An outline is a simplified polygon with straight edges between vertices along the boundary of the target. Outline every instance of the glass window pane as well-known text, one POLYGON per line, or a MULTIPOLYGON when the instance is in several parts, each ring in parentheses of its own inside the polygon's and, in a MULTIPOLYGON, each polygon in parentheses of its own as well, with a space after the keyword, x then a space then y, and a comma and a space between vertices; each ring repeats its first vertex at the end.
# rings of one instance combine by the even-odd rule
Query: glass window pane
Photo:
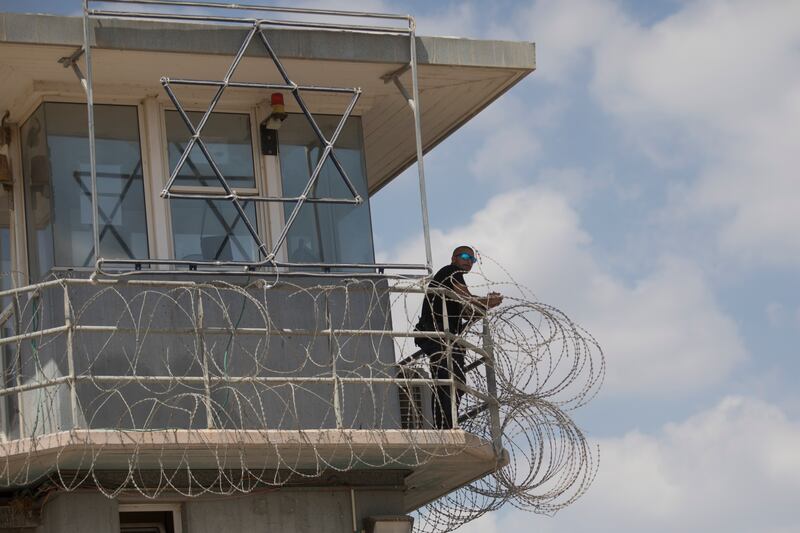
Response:
MULTIPOLYGON (((32 276, 44 277, 53 266, 70 267, 88 267, 94 264, 91 186, 86 108, 84 104, 48 103, 42 105, 22 126, 23 168, 26 178, 26 200, 28 204, 28 233, 32 276)), ((101 256, 108 259, 148 259, 148 247, 142 163, 140 148, 137 110, 135 106, 95 105, 96 168, 101 256)))
MULTIPOLYGON (((374 252, 362 142, 361 123, 359 117, 349 117, 335 145, 336 154, 345 169, 350 180, 365 200, 362 205, 305 203, 288 234, 287 242, 289 262, 374 263, 374 252)), ((291 113, 279 131, 280 157, 284 196, 298 197, 306 186, 322 152, 322 146, 304 115, 291 113)), ((324 164, 315 187, 311 192, 311 197, 353 198, 334 164, 328 159, 324 164)), ((339 116, 314 116, 326 136, 330 138, 340 120, 339 116)), ((285 203, 284 207, 287 218, 295 207, 295 203, 285 203)))
MULTIPOLYGON (((255 188, 254 168, 249 114, 213 113, 202 131, 201 136, 219 170, 231 188, 255 188)), ((192 149, 189 157, 176 178, 174 186, 198 186, 221 187, 220 182, 199 146, 195 145, 192 149)), ((177 111, 167 111, 165 117, 170 171, 174 170, 191 136, 189 130, 177 111)), ((195 126, 200 122, 203 112, 187 112, 188 116, 195 126)))
MULTIPOLYGON (((258 257, 256 245, 239 214, 229 200, 175 199, 171 199, 170 204, 172 215, 173 237, 176 260, 254 261, 258 257)), ((256 226, 255 202, 243 202, 244 211, 252 224, 256 226)))
MULTIPOLYGON (((6 290, 14 287, 14 280, 19 281, 20 279, 16 272, 14 272, 12 254, 11 239, 14 230, 12 213, 11 208, 11 189, 4 186, 0 188, 0 290, 6 290)), ((4 308, 6 303, 5 301, 0 301, 0 309, 4 308)))
POLYGON ((44 277, 53 265, 52 221, 51 206, 52 193, 50 185, 50 165, 47 146, 45 123, 45 106, 41 105, 21 127, 21 136, 23 159, 23 169, 26 191, 26 209, 29 265, 32 282, 44 277))
MULTIPOLYGON (((6 290, 21 285, 22 278, 14 269, 13 252, 11 240, 14 230, 11 189, 4 186, 0 188, 0 290, 6 290)), ((7 440, 18 438, 19 423, 17 395, 10 394, 0 398, 0 431, 7 440)), ((13 344, 0 345, 0 385, 6 388, 16 386, 16 350, 13 344)), ((0 328, 0 336, 9 337, 15 334, 14 327, 14 320, 7 320, 0 328)), ((0 298, 0 310, 4 310, 13 302, 11 297, 0 298)))

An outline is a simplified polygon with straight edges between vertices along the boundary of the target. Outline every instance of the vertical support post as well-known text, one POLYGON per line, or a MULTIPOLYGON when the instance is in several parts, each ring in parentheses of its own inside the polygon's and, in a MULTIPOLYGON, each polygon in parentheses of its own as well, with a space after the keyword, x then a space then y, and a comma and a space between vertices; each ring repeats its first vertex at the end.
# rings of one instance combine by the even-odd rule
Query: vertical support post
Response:
POLYGON ((78 401, 76 372, 74 358, 74 335, 73 312, 69 296, 68 285, 64 283, 64 317, 66 329, 66 344, 68 371, 68 386, 70 390, 70 398, 72 425, 72 429, 78 428, 80 424, 80 413, 78 401))
POLYGON ((340 390, 341 386, 337 370, 338 350, 335 349, 335 338, 333 332, 333 326, 329 300, 330 294, 326 292, 325 304, 326 320, 326 324, 329 334, 329 347, 331 358, 333 386, 333 403, 337 429, 343 428, 343 418, 340 397, 340 390))
MULTIPOLYGON (((22 355, 21 351, 22 339, 16 342, 15 380, 18 387, 22 385, 22 355)), ((24 406, 22 392, 16 394, 17 400, 17 404, 19 415, 19 439, 25 438, 25 419, 24 406)), ((21 335, 21 321, 19 299, 19 293, 14 293, 12 298, 13 306, 15 335, 21 335)))
POLYGON ((92 210, 92 225, 95 266, 101 256, 98 220, 98 214, 95 135, 94 122, 93 95, 93 73, 91 56, 90 23, 88 4, 88 0, 83 0, 83 23, 84 47, 86 66, 86 79, 85 88, 87 104, 88 133, 92 210))
POLYGON ((150 225, 152 244, 152 257, 165 258, 170 257, 171 249, 168 236, 171 235, 171 221, 169 209, 169 203, 162 200, 159 194, 164 185, 164 169, 168 169, 169 165, 163 151, 166 141, 161 130, 161 112, 157 98, 149 95, 142 100, 143 114, 142 127, 146 149, 143 149, 143 161, 146 165, 145 176, 151 177, 149 186, 146 190, 149 197, 149 203, 145 206, 151 214, 151 221, 150 225))
POLYGON ((410 31, 410 59, 412 83, 412 91, 413 103, 412 107, 414 118, 415 135, 420 195, 420 200, 426 256, 427 267, 432 270, 432 252, 431 248, 427 199, 423 157, 423 153, 421 129, 420 104, 418 82, 415 25, 414 18, 409 19, 410 31))
POLYGON ((483 348, 486 354, 485 367, 487 386, 487 391, 491 399, 488 404, 490 416, 490 428, 495 455, 498 456, 502 453, 502 436, 499 411, 499 402, 497 396, 496 376, 493 343, 489 326, 488 318, 483 318, 482 339, 483 348))
MULTIPOLYGON (((459 427, 458 416, 458 407, 456 399, 457 390, 456 389, 456 381, 452 356, 453 346, 450 337, 449 318, 447 308, 447 301, 446 294, 442 294, 442 308, 443 326, 444 332, 447 336, 445 339, 446 345, 446 349, 445 353, 450 383, 450 406, 452 425, 451 429, 455 429, 459 427)), ((441 410, 445 406, 440 406, 441 410)))
POLYGON ((204 310, 202 294, 202 289, 196 289, 197 299, 197 316, 196 323, 197 345, 202 354, 202 365, 204 384, 206 411, 206 420, 208 429, 214 429, 214 423, 212 405, 210 377, 208 355, 204 338, 203 328, 204 322, 204 310))

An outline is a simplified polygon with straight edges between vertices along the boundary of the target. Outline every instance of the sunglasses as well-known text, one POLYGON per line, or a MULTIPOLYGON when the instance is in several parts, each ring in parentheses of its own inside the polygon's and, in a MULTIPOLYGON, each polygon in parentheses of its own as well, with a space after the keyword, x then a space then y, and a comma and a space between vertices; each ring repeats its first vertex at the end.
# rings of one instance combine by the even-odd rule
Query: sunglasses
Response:
POLYGON ((477 258, 474 256, 466 252, 463 252, 457 255, 458 258, 471 261, 473 264, 477 262, 477 258))

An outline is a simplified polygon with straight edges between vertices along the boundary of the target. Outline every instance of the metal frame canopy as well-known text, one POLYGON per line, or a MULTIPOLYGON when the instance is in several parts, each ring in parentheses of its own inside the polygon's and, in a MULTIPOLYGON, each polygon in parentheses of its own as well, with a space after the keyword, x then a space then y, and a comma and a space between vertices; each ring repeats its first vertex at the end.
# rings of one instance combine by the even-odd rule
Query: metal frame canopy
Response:
MULTIPOLYGON (((423 156, 417 65, 415 22, 412 16, 378 13, 177 0, 83 0, 83 31, 86 71, 84 83, 87 101, 93 244, 95 259, 95 275, 124 276, 131 272, 106 271, 103 266, 136 267, 134 272, 163 274, 169 270, 141 269, 142 265, 197 268, 226 273, 238 272, 275 273, 282 267, 291 267, 294 274, 305 274, 295 269, 307 268, 317 270, 308 274, 319 275, 318 268, 376 269, 383 275, 386 270, 425 270, 428 275, 433 271, 423 156), (110 18, 222 23, 249 29, 222 80, 172 79, 164 75, 160 82, 187 128, 189 139, 161 194, 162 199, 229 200, 259 249, 260 261, 198 261, 159 259, 106 259, 100 256, 100 235, 97 194, 96 148, 92 78, 91 20, 110 18), (392 78, 413 112, 421 211, 426 255, 426 264, 376 263, 294 263, 277 261, 276 257, 304 203, 361 204, 363 201, 336 155, 335 143, 363 90, 357 87, 329 87, 297 84, 291 78, 264 32, 268 27, 291 27, 299 29, 321 29, 408 36, 411 61, 392 78), (240 197, 227 181, 202 138, 202 131, 227 87, 250 89, 272 89, 289 91, 324 149, 302 193, 298 197, 248 196, 247 201, 295 203, 272 247, 268 248, 245 213, 240 197), (195 145, 200 149, 225 194, 172 193, 174 183, 195 145), (256 39, 260 41, 284 83, 233 82, 232 78, 249 45, 256 39), (303 98, 303 92, 339 93, 353 95, 332 135, 325 136, 303 98), (173 90, 171 85, 189 85, 217 88, 198 124, 193 123, 173 90), (325 164, 329 159, 352 196, 344 198, 318 198, 310 196, 325 164), (395 21, 396 26, 318 22, 285 18, 240 17, 219 14, 232 11, 258 15, 269 14, 334 17, 372 21, 395 21), (397 76, 410 69, 412 84, 410 95, 397 76), (110 4, 120 4, 140 10, 109 10, 101 7, 110 4), (206 9, 209 14, 196 14, 186 11, 194 8, 206 9)), ((359 272, 327 272, 327 275, 352 277, 359 272)), ((373 271, 363 274, 375 276, 373 271)))

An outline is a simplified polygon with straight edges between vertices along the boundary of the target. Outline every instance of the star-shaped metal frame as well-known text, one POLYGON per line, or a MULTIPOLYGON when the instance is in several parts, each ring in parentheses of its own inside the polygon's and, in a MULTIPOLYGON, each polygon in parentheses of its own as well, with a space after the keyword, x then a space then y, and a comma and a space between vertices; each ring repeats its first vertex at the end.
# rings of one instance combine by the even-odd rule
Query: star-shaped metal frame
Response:
MULTIPOLYGON (((290 230, 304 203, 362 204, 363 200, 353 184, 335 153, 334 146, 361 94, 361 88, 325 87, 299 85, 292 81, 263 31, 268 22, 259 20, 255 22, 247 34, 222 80, 198 80, 161 78, 161 83, 191 135, 176 166, 172 171, 168 181, 161 193, 162 198, 230 200, 237 212, 237 218, 242 220, 264 259, 260 264, 274 264, 276 255, 286 239, 290 230), (229 185, 202 138, 202 131, 227 87, 279 90, 290 91, 324 148, 317 163, 301 195, 297 197, 259 196, 240 196, 229 185), (190 153, 195 145, 199 147, 224 191, 224 195, 172 192, 177 176, 187 162, 190 153), (294 209, 286 219, 281 232, 270 250, 260 238, 256 229, 245 213, 242 201, 295 203, 294 209), (249 82, 235 82, 231 80, 247 49, 257 35, 283 80, 285 84, 269 84, 249 82), (353 94, 351 99, 330 139, 325 136, 301 96, 301 91, 353 94), (216 92, 198 124, 194 125, 170 85, 217 86, 216 92), (327 160, 331 161, 352 196, 348 198, 318 198, 309 196, 317 182, 322 169, 327 160)), ((216 265, 237 262, 213 261, 216 265)))

